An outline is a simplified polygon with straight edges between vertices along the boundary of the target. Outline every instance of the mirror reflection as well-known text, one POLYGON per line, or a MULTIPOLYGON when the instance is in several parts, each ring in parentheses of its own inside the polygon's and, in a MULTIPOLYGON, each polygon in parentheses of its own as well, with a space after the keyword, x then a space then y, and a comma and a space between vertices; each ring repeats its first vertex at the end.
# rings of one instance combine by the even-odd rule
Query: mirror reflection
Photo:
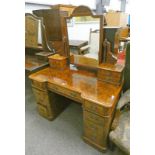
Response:
POLYGON ((98 18, 94 18, 90 16, 82 16, 78 17, 73 17, 67 20, 67 27, 69 43, 70 54, 73 58, 74 56, 74 61, 71 61, 71 63, 76 64, 79 60, 79 64, 81 62, 86 63, 86 65, 90 65, 88 64, 89 62, 93 63, 91 65, 95 65, 95 67, 98 63, 99 45, 99 40, 100 32, 99 34, 100 24, 100 19, 98 18))

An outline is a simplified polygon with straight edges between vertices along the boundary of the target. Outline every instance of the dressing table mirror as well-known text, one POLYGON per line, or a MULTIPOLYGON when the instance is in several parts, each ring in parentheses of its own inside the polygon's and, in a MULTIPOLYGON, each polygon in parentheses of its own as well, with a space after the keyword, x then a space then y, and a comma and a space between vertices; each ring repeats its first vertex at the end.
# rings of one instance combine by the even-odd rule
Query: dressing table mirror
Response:
POLYGON ((68 33, 67 40, 67 55, 69 59, 70 64, 73 64, 77 66, 84 66, 96 68, 101 63, 102 57, 102 50, 103 30, 103 16, 101 15, 95 15, 88 7, 84 6, 79 6, 74 9, 70 16, 65 18, 66 19, 67 35, 68 33))

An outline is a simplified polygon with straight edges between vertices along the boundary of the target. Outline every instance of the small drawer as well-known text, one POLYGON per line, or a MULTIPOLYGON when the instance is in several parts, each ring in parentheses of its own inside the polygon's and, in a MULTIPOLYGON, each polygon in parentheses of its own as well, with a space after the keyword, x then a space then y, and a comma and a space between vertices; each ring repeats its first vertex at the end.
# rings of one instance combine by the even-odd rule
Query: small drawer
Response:
POLYGON ((105 76, 103 79, 103 81, 104 81, 115 84, 120 84, 122 79, 118 78, 105 76))
POLYGON ((48 93, 34 88, 32 88, 36 99, 37 103, 39 103, 45 106, 47 106, 49 104, 49 100, 48 93))
POLYGON ((94 142, 92 143, 96 143, 98 145, 103 145, 104 140, 104 136, 103 127, 100 126, 95 124, 96 123, 94 123, 90 121, 84 121, 84 137, 88 138, 90 140, 94 142))
POLYGON ((116 72, 109 70, 99 69, 98 72, 98 79, 102 80, 103 81, 111 83, 116 85, 120 85, 122 81, 123 74, 123 70, 122 72, 116 72))
POLYGON ((83 112, 84 117, 84 121, 90 121, 101 126, 105 125, 104 124, 104 118, 95 114, 92 113, 85 110, 83 112))
POLYGON ((100 70, 100 74, 103 76, 108 76, 112 77, 119 78, 121 77, 121 73, 119 72, 114 72, 106 70, 100 70))
POLYGON ((62 70, 67 68, 68 67, 67 62, 67 57, 61 56, 59 54, 55 54, 53 55, 48 57, 49 61, 49 63, 50 67, 54 69, 58 69, 62 70))
POLYGON ((33 80, 31 80, 32 86, 38 88, 42 90, 46 90, 46 83, 44 82, 40 82, 33 80))
POLYGON ((101 116, 105 116, 105 115, 104 111, 105 113, 104 107, 95 103, 85 100, 84 103, 84 109, 85 109, 92 112, 93 113, 94 113, 101 116))

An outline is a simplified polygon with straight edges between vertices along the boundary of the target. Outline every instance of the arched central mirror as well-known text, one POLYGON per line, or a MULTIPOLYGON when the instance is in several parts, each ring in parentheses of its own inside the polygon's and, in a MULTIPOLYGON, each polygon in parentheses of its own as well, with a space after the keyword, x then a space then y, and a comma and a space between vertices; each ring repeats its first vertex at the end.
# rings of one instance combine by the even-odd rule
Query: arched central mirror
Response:
POLYGON ((84 6, 80 6, 75 8, 70 16, 66 18, 68 37, 68 45, 69 43, 68 50, 68 55, 70 58, 70 64, 92 67, 96 68, 101 61, 102 53, 102 46, 103 32, 102 28, 103 22, 103 17, 100 15, 94 15, 90 9, 88 7, 84 6))

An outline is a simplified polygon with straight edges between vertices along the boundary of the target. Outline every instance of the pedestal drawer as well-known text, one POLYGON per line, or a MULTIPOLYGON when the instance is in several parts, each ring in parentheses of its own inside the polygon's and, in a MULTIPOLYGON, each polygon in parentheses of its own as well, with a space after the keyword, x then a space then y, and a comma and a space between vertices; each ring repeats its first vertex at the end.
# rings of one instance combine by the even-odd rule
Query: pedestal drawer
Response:
POLYGON ((103 127, 104 125, 104 118, 95 114, 92 113, 85 110, 83 111, 84 121, 90 121, 103 127))
POLYGON ((103 145, 104 141, 103 127, 94 123, 90 121, 84 121, 84 137, 85 137, 94 143, 96 143, 98 145, 103 145))
POLYGON ((46 90, 46 83, 44 82, 40 82, 33 80, 31 80, 31 82, 32 86, 38 88, 42 90, 46 90))
POLYGON ((48 93, 34 88, 32 88, 36 99, 37 103, 39 103, 45 106, 47 106, 48 103, 49 105, 49 100, 48 93))
POLYGON ((50 117, 49 116, 49 113, 47 108, 39 104, 37 104, 38 111, 40 115, 46 118, 50 117))
POLYGON ((92 112, 102 116, 104 116, 104 107, 101 106, 95 103, 85 100, 84 103, 84 109, 85 109, 92 112))
POLYGON ((121 65, 119 71, 115 71, 116 70, 116 66, 114 71, 114 69, 115 68, 110 67, 100 68, 98 70, 98 79, 102 81, 108 82, 116 85, 120 85, 122 83, 123 77, 123 73, 124 67, 122 66, 121 65))
POLYGON ((92 102, 87 100, 85 100, 84 103, 83 108, 88 111, 92 111, 91 112, 101 116, 104 117, 109 117, 112 113, 112 108, 110 107, 106 107, 97 103, 92 102))

